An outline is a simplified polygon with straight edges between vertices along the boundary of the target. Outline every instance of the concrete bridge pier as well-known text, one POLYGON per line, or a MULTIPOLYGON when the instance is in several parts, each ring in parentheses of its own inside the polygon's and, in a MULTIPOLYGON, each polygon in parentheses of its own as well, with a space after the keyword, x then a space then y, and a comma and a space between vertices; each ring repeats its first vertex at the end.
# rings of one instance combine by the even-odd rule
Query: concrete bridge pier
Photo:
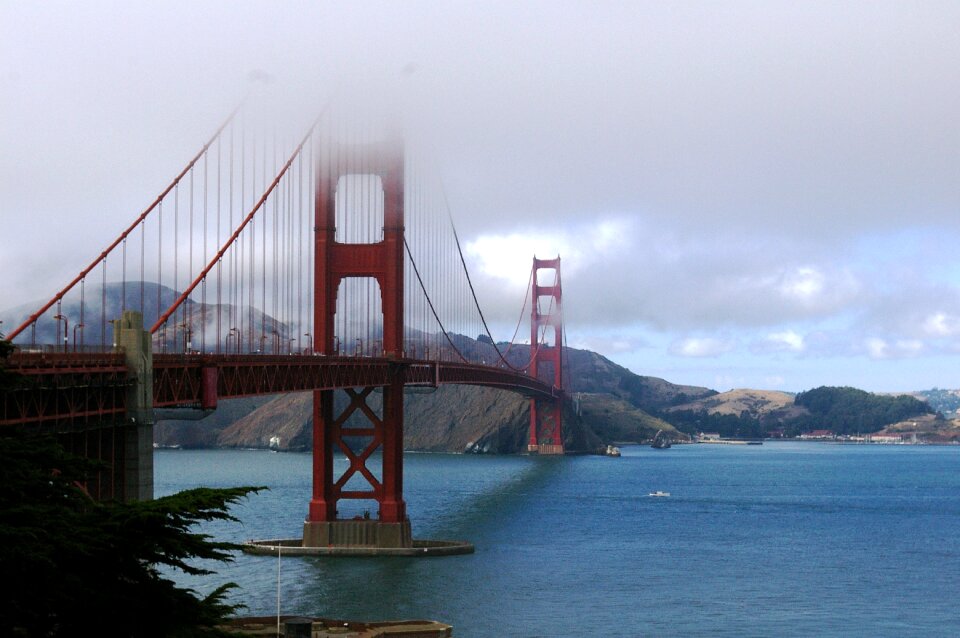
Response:
POLYGON ((125 311, 121 319, 113 322, 115 347, 123 351, 128 369, 127 411, 125 421, 121 429, 122 445, 123 484, 120 497, 124 501, 152 500, 153 496, 153 428, 154 424, 153 401, 153 364, 151 336, 144 328, 142 314, 134 311, 125 311))

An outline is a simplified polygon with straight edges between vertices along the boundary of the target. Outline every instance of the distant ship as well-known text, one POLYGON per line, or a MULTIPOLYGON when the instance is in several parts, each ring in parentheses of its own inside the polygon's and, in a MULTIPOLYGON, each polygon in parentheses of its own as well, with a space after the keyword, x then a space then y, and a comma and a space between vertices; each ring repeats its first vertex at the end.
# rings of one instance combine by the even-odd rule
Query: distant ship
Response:
POLYGON ((615 446, 611 445, 607 445, 606 449, 604 453, 605 455, 610 456, 617 457, 621 456, 621 452, 619 448, 615 446))
POLYGON ((672 444, 669 436, 665 434, 663 430, 658 430, 657 434, 654 437, 652 442, 651 447, 657 449, 665 449, 670 448, 672 444))

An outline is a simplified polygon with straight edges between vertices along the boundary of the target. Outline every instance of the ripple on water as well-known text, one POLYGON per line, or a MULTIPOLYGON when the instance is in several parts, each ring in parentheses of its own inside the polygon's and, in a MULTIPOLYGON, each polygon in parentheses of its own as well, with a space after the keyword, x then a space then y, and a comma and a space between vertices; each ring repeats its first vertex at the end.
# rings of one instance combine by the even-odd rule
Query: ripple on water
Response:
MULTIPOLYGON (((557 459, 420 454, 406 456, 405 494, 416 537, 461 538, 477 544, 474 555, 429 559, 380 559, 285 558, 280 562, 283 612, 364 619, 431 618, 454 624, 457 637, 578 635, 631 636, 747 636, 960 635, 960 621, 949 600, 960 571, 960 449, 944 448, 846 446, 782 443, 759 446, 676 446, 667 452, 625 446, 622 458, 576 457, 557 459), (671 492, 669 500, 645 497, 655 489, 671 492)), ((204 531, 231 540, 299 535, 310 494, 310 454, 273 454, 268 452, 159 450, 156 455, 156 492, 162 494, 199 485, 267 484, 270 488, 234 510, 241 522, 206 525, 204 531)), ((217 579, 176 578, 204 592, 229 579, 241 585, 233 600, 247 604, 249 614, 276 613, 277 560, 242 554, 231 565, 215 565, 217 579)))

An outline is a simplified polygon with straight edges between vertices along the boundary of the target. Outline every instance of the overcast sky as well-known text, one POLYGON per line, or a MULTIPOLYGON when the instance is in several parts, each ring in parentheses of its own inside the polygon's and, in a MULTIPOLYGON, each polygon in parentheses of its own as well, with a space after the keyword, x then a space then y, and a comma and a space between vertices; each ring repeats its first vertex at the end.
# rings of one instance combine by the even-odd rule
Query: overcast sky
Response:
POLYGON ((53 294, 130 222, 196 151, 251 84, 268 77, 307 104, 319 104, 334 90, 349 90, 394 103, 416 130, 427 130, 484 303, 504 326, 517 314, 508 291, 523 293, 532 254, 562 257, 568 344, 596 350, 639 373, 722 390, 746 387, 799 391, 821 385, 851 385, 878 392, 960 386, 960 2, 463 2, 326 3, 316 2, 0 2, 0 309, 53 294))

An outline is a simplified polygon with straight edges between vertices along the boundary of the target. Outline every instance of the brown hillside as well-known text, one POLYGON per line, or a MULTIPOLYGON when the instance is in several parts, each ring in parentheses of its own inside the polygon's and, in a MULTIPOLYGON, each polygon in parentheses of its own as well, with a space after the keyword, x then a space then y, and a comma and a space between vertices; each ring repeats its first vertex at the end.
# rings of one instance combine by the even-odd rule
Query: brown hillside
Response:
POLYGON ((654 437, 659 429, 671 434, 672 440, 689 439, 688 435, 678 432, 674 426, 635 407, 628 402, 608 394, 579 394, 581 419, 606 443, 639 443, 648 441, 654 437))
POLYGON ((306 450, 312 448, 312 434, 309 426, 312 418, 312 393, 302 392, 277 396, 264 405, 240 418, 221 432, 217 440, 217 447, 264 448, 270 447, 270 439, 275 436, 279 438, 279 449, 288 450, 306 450))
MULTIPOLYGON (((447 452, 514 453, 525 449, 529 424, 529 399, 517 394, 494 389, 468 386, 443 386, 433 391, 408 392, 405 396, 404 414, 405 418, 404 448, 409 450, 447 452)), ((279 437, 279 450, 311 450, 311 393, 296 393, 279 396, 233 423, 219 434, 216 445, 220 447, 241 447, 264 448, 269 446, 271 438, 279 437)), ((593 452, 606 444, 571 412, 564 415, 565 446, 571 451, 593 452)), ((368 399, 368 405, 379 414, 382 394, 375 391, 368 399)), ((335 404, 338 411, 347 405, 346 395, 336 392, 335 404)), ((348 420, 348 426, 360 423, 348 420)))
POLYGON ((669 408, 668 411, 706 411, 710 414, 730 415, 739 416, 745 412, 754 418, 776 418, 780 419, 789 418, 806 412, 803 408, 794 406, 794 396, 786 392, 748 389, 738 389, 696 400, 669 408))

